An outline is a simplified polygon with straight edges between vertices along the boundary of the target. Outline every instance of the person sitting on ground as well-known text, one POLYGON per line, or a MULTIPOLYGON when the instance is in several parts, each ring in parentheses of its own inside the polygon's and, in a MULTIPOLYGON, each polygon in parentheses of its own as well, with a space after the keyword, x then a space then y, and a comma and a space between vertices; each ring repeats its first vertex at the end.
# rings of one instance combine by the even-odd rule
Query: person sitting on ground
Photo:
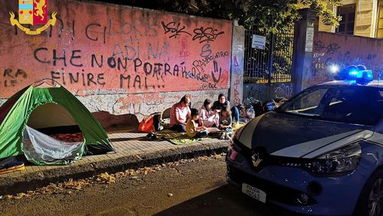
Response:
POLYGON ((219 114, 211 109, 212 101, 208 99, 206 99, 200 111, 200 118, 202 122, 203 126, 210 127, 218 127, 219 125, 219 114))
POLYGON ((220 134, 220 139, 228 139, 231 137, 232 133, 232 118, 230 110, 228 108, 223 110, 222 110, 220 114, 220 123, 219 127, 222 131, 221 136, 220 134))
POLYGON ((230 110, 226 108, 227 109, 225 109, 220 112, 220 116, 219 127, 220 129, 227 130, 229 131, 232 127, 232 118, 230 110))
POLYGON ((255 116, 254 117, 258 116, 266 112, 264 109, 264 106, 262 102, 258 100, 257 100, 252 104, 255 116))
POLYGON ((196 109, 191 109, 191 117, 188 121, 186 125, 186 132, 189 138, 199 138, 206 137, 208 134, 206 127, 198 125, 199 115, 199 111, 196 109))
POLYGON ((226 100, 226 98, 224 94, 219 94, 218 99, 218 101, 215 101, 213 105, 212 109, 218 111, 216 112, 220 112, 220 111, 225 109, 230 108, 230 102, 226 100))
POLYGON ((191 115, 191 111, 189 106, 191 99, 189 98, 191 97, 186 95, 181 98, 180 102, 177 103, 172 106, 170 113, 170 125, 171 129, 177 131, 181 132, 185 132, 186 130, 186 125, 187 119, 190 119, 191 115))

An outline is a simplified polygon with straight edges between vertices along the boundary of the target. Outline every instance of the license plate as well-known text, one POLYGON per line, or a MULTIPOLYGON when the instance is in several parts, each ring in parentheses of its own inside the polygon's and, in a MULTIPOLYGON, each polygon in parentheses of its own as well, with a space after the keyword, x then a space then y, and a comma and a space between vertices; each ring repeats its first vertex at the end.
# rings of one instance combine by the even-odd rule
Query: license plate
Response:
POLYGON ((263 191, 250 185, 243 183, 242 186, 242 192, 247 195, 261 202, 266 203, 266 193, 263 191))

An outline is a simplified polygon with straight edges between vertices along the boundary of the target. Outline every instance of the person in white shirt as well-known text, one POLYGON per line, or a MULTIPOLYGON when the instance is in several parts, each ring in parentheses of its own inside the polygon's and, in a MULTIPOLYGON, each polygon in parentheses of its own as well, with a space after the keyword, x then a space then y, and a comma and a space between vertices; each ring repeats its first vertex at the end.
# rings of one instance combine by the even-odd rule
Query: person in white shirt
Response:
POLYGON ((170 123, 171 129, 177 131, 181 132, 185 132, 186 130, 186 125, 187 121, 191 116, 191 111, 189 105, 191 100, 190 96, 186 95, 185 96, 181 98, 180 102, 177 103, 172 106, 170 114, 170 123))
POLYGON ((203 126, 208 127, 218 127, 219 125, 219 114, 215 111, 211 109, 212 105, 212 101, 208 99, 207 98, 204 102, 203 106, 201 107, 200 114, 200 119, 202 122, 203 126))

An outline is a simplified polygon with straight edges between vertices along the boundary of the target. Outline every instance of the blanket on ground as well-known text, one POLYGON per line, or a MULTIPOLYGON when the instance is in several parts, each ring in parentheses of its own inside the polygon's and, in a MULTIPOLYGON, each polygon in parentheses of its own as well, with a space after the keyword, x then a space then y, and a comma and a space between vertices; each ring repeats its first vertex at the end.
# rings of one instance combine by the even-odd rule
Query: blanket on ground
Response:
MULTIPOLYGON (((164 139, 176 145, 190 144, 195 143, 204 139, 205 138, 191 138, 186 135, 186 133, 182 133, 180 132, 174 131, 167 129, 161 131, 155 132, 155 135, 159 138, 164 139)), ((235 131, 239 129, 245 125, 245 124, 240 123, 238 124, 233 125, 233 131, 235 131)), ((209 136, 209 138, 213 138, 218 137, 220 136, 209 136)), ((217 133, 219 133, 218 129, 216 132, 217 133)))
POLYGON ((164 139, 176 145, 189 144, 195 143, 201 140, 202 139, 196 139, 188 137, 186 133, 182 133, 166 129, 165 130, 159 131, 155 133, 157 137, 159 137, 162 139, 164 139))

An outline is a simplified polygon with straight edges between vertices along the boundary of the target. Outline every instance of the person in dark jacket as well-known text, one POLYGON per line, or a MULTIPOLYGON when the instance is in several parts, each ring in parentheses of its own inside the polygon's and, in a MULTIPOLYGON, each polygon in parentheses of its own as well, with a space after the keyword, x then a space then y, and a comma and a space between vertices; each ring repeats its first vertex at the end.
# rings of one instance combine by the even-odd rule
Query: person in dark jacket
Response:
POLYGON ((226 98, 224 94, 219 94, 218 99, 218 101, 215 101, 213 105, 212 110, 215 110, 219 112, 228 108, 230 109, 230 102, 226 100, 226 98))

